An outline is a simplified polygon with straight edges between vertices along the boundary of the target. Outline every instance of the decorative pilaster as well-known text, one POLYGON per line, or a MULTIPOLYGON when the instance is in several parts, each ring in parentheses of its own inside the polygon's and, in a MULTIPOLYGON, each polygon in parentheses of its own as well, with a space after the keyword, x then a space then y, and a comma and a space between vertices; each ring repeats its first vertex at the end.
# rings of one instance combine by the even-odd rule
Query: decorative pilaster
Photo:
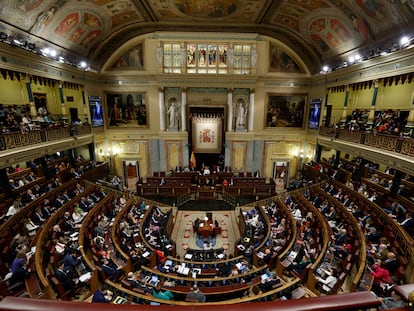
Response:
POLYGON ((31 79, 29 75, 26 75, 26 87, 28 95, 30 109, 30 113, 32 117, 36 117, 37 115, 37 111, 34 102, 33 93, 31 87, 31 79))
POLYGON ((374 90, 371 104, 370 111, 369 116, 368 114, 368 119, 367 123, 370 124, 372 124, 375 117, 375 109, 378 93, 378 80, 375 80, 374 83, 374 90))
POLYGON ((61 106, 61 111, 62 115, 66 115, 66 110, 64 98, 63 89, 63 81, 60 81, 59 84, 59 95, 61 106))
POLYGON ((347 114, 347 109, 349 98, 349 85, 346 85, 346 90, 344 102, 344 108, 342 116, 342 120, 346 120, 347 114))

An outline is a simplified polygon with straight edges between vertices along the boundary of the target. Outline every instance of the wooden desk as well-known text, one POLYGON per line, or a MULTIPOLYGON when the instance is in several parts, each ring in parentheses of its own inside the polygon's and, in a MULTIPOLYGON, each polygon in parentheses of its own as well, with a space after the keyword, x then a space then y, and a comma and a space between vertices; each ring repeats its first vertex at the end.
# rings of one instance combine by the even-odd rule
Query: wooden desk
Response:
POLYGON ((211 220, 206 220, 208 221, 203 220, 202 221, 201 220, 197 229, 197 234, 202 235, 200 236, 207 237, 213 235, 214 230, 213 221, 211 220))
POLYGON ((199 188, 197 192, 197 195, 198 199, 203 200, 215 200, 216 198, 216 193, 214 189, 208 188, 199 188))

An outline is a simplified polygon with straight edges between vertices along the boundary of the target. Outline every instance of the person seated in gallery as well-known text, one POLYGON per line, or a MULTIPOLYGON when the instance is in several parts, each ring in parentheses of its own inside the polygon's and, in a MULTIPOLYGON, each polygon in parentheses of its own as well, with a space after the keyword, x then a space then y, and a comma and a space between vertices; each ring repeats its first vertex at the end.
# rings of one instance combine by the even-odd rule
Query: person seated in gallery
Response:
POLYGON ((263 253, 264 254, 262 259, 264 263, 268 264, 270 260, 273 255, 273 253, 272 249, 268 248, 266 248, 263 253))
POLYGON ((405 218, 402 220, 398 222, 410 235, 413 235, 414 233, 414 221, 412 212, 406 212, 405 214, 405 218))
POLYGON ((58 279, 65 291, 69 291, 73 292, 77 287, 79 283, 79 281, 77 278, 73 279, 72 278, 69 271, 65 269, 65 264, 63 261, 59 261, 54 273, 54 276, 58 279))
MULTIPOLYGON (((404 310, 407 305, 403 300, 401 296, 394 290, 391 290, 389 296, 382 298, 380 298, 381 302, 381 304, 378 308, 378 310, 390 310, 395 309, 404 310)), ((408 304, 412 306, 412 303, 408 304)))
POLYGON ((196 284, 194 284, 191 289, 189 293, 186 295, 186 299, 184 300, 188 301, 205 302, 206 300, 206 296, 201 292, 196 284))
POLYGON ((26 267, 27 262, 31 259, 26 254, 26 249, 24 246, 17 254, 15 258, 12 263, 10 271, 11 271, 11 275, 10 282, 11 285, 22 282, 29 276, 30 272, 26 267))
POLYGON ((229 186, 229 183, 227 179, 225 178, 222 183, 222 186, 225 187, 229 186))
POLYGON ((92 299, 92 302, 103 303, 110 303, 112 300, 113 296, 113 292, 109 290, 104 290, 102 291, 98 289, 94 292, 92 299))
POLYGON ((325 278, 318 276, 317 275, 316 279, 322 286, 321 291, 325 293, 325 294, 329 294, 335 285, 337 281, 337 271, 335 268, 331 267, 330 269, 326 271, 326 273, 327 277, 325 278))
POLYGON ((80 263, 80 257, 77 256, 77 252, 76 249, 69 249, 64 256, 62 260, 64 263, 64 267, 65 269, 72 279, 76 277, 77 275, 77 267, 80 263))
POLYGON ((262 292, 266 292, 271 290, 276 287, 281 283, 280 279, 272 275, 272 276, 267 275, 267 277, 266 278, 262 278, 261 282, 258 286, 262 292))
POLYGON ((113 263, 108 260, 107 258, 103 258, 102 261, 101 267, 107 277, 112 281, 118 281, 121 276, 123 275, 123 271, 119 268, 113 263))
POLYGON ((387 289, 392 283, 393 285, 393 281, 388 270, 381 266, 382 262, 381 260, 376 260, 375 264, 370 268, 371 272, 371 273, 374 277, 372 288, 372 291, 376 293, 377 295, 381 297, 385 297, 386 295, 387 289))
POLYGON ((291 267, 293 271, 297 273, 298 275, 302 275, 308 265, 312 263, 312 259, 310 255, 309 254, 305 254, 301 259, 299 262, 295 261, 294 260, 292 264, 289 268, 291 267))
POLYGON ((161 285, 158 285, 158 286, 154 288, 152 293, 155 298, 166 300, 173 300, 174 298, 174 294, 168 290, 163 290, 161 289, 161 285))
POLYGON ((203 170, 203 175, 210 175, 211 171, 210 173, 210 170, 208 166, 205 166, 203 170))
POLYGON ((132 288, 141 288, 142 286, 141 284, 137 279, 132 271, 131 271, 127 274, 127 278, 126 279, 130 284, 132 288))

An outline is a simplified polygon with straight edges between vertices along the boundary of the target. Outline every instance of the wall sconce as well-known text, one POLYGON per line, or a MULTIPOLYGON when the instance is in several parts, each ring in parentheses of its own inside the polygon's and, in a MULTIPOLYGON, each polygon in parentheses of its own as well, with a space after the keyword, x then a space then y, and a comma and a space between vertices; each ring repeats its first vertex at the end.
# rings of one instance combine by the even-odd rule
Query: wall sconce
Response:
POLYGON ((19 46, 24 47, 27 45, 27 41, 25 41, 21 38, 15 38, 12 40, 12 44, 19 46))
POLYGON ((0 40, 3 41, 7 39, 8 38, 8 34, 4 32, 0 32, 0 40))
POLYGON ((114 145, 113 144, 112 150, 112 154, 115 156, 119 154, 121 150, 120 145, 118 144, 114 145))

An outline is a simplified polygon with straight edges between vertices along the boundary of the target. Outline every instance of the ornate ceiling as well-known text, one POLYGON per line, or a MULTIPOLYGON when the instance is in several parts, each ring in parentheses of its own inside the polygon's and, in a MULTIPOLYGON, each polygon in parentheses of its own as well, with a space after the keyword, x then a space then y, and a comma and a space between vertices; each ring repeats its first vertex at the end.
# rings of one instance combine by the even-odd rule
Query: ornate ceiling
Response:
POLYGON ((373 49, 386 42, 398 41, 399 36, 414 29, 414 0, 94 0, 90 1, 72 0, 1 0, 0 5, 0 30, 12 36, 22 36, 23 40, 34 43, 40 47, 48 43, 55 45, 69 54, 87 58, 89 62, 101 66, 109 55, 123 43, 136 36, 156 31, 165 31, 255 33, 266 35, 281 41, 297 52, 309 67, 318 66, 360 48, 373 49))

